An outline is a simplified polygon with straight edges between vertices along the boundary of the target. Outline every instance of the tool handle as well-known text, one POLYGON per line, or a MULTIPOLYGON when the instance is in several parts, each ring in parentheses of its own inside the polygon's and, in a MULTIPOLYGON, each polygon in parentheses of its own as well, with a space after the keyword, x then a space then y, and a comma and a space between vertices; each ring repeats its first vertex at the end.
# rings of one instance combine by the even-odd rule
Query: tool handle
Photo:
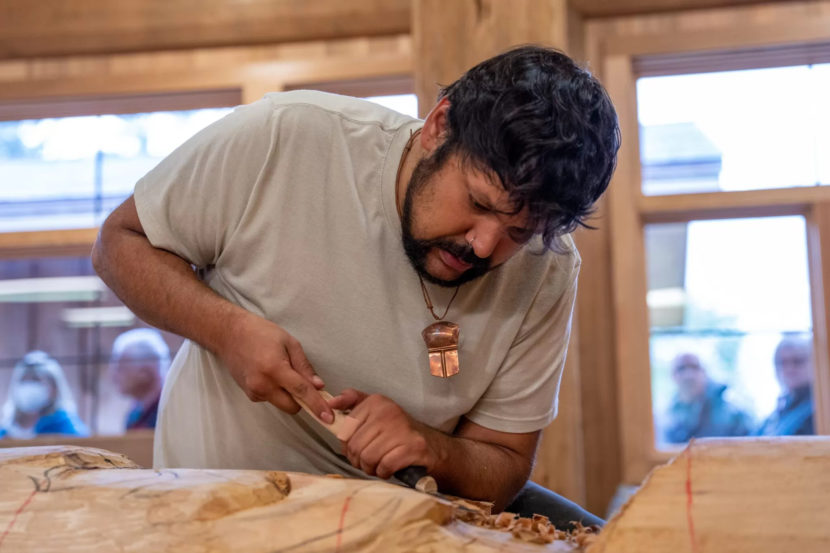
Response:
POLYGON ((410 466, 393 473, 396 478, 410 487, 417 490, 429 493, 437 492, 437 484, 433 477, 429 476, 425 467, 421 466, 410 466))

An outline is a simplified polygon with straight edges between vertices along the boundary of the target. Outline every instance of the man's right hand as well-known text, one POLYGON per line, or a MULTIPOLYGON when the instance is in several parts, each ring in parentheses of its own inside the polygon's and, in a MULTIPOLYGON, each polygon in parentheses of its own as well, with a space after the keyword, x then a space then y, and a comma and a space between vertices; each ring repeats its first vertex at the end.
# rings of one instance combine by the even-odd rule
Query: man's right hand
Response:
POLYGON ((287 413, 294 414, 301 410, 294 398, 298 398, 304 402, 326 423, 334 421, 331 409, 316 390, 324 388, 324 382, 315 372, 298 341, 281 327, 252 313, 246 311, 235 313, 225 340, 217 354, 227 367, 235 381, 251 400, 256 402, 267 401, 287 413))

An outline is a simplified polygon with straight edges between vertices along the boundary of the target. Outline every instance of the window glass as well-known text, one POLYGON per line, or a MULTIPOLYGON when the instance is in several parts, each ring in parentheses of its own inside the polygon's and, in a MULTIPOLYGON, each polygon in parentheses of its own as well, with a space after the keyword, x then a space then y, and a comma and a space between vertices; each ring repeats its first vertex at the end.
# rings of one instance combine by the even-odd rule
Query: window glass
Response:
POLYGON ((821 185, 830 183, 830 116, 830 64, 641 78, 637 83, 637 94, 642 172, 642 188, 644 195, 741 190, 821 185))
POLYGON ((652 393, 658 447, 684 442, 692 437, 812 433, 812 332, 805 220, 796 216, 647 225, 645 231, 648 272, 652 393))
POLYGON ((212 108, 185 111, 55 118, 0 122, 0 232, 93 227, 99 225, 110 211, 131 193, 136 181, 181 143, 201 129, 229 112, 231 108, 212 108))
POLYGON ((365 98, 368 100, 379 104, 414 118, 418 118, 418 109, 417 96, 414 94, 401 94, 397 95, 375 96, 365 98))
POLYGON ((152 427, 154 403, 169 362, 182 342, 180 337, 147 329, 95 275, 88 256, 0 260, 0 410, 0 436, 22 438, 43 434, 120 434, 130 427, 152 427), (116 358, 110 360, 117 341, 116 358), (125 333, 139 327, 142 331, 125 333))

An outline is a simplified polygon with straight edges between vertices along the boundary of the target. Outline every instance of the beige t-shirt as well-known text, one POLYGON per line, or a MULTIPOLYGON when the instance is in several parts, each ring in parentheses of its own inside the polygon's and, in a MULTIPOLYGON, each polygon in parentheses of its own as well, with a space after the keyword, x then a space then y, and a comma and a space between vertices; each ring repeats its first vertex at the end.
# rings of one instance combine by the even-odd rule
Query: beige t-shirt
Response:
MULTIPOLYGON (((175 253, 197 267, 208 267, 206 283, 223 297, 283 327, 300 341, 308 358, 334 395, 347 386, 389 397, 415 418, 449 434, 463 415, 482 426, 505 432, 528 432, 542 428, 553 419, 570 326, 579 261, 575 248, 568 255, 533 254, 533 244, 484 277, 462 286, 446 318, 460 325, 460 374, 445 380, 430 375, 421 329, 434 322, 425 305, 417 276, 403 251, 394 187, 399 160, 410 133, 423 122, 362 100, 316 92, 298 91, 268 95, 256 103, 241 107, 189 140, 136 184, 135 201, 141 222, 152 245, 175 253)), ((339 442, 303 413, 291 416, 266 403, 251 403, 216 356, 193 343, 185 342, 172 364, 164 388, 155 439, 154 464, 158 467, 277 469, 362 476, 342 455, 339 442)), ((454 290, 427 284, 437 311, 442 312, 454 290)))

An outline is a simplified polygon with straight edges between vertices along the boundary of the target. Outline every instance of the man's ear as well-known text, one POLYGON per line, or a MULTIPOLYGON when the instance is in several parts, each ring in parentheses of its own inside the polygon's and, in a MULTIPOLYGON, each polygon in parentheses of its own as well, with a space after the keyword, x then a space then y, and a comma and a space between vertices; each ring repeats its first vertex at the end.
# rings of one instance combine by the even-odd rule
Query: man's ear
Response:
POLYGON ((443 97, 432 109, 426 118, 425 123, 420 136, 420 142, 423 149, 430 155, 446 139, 448 127, 448 112, 450 105, 449 101, 447 97, 443 97))

